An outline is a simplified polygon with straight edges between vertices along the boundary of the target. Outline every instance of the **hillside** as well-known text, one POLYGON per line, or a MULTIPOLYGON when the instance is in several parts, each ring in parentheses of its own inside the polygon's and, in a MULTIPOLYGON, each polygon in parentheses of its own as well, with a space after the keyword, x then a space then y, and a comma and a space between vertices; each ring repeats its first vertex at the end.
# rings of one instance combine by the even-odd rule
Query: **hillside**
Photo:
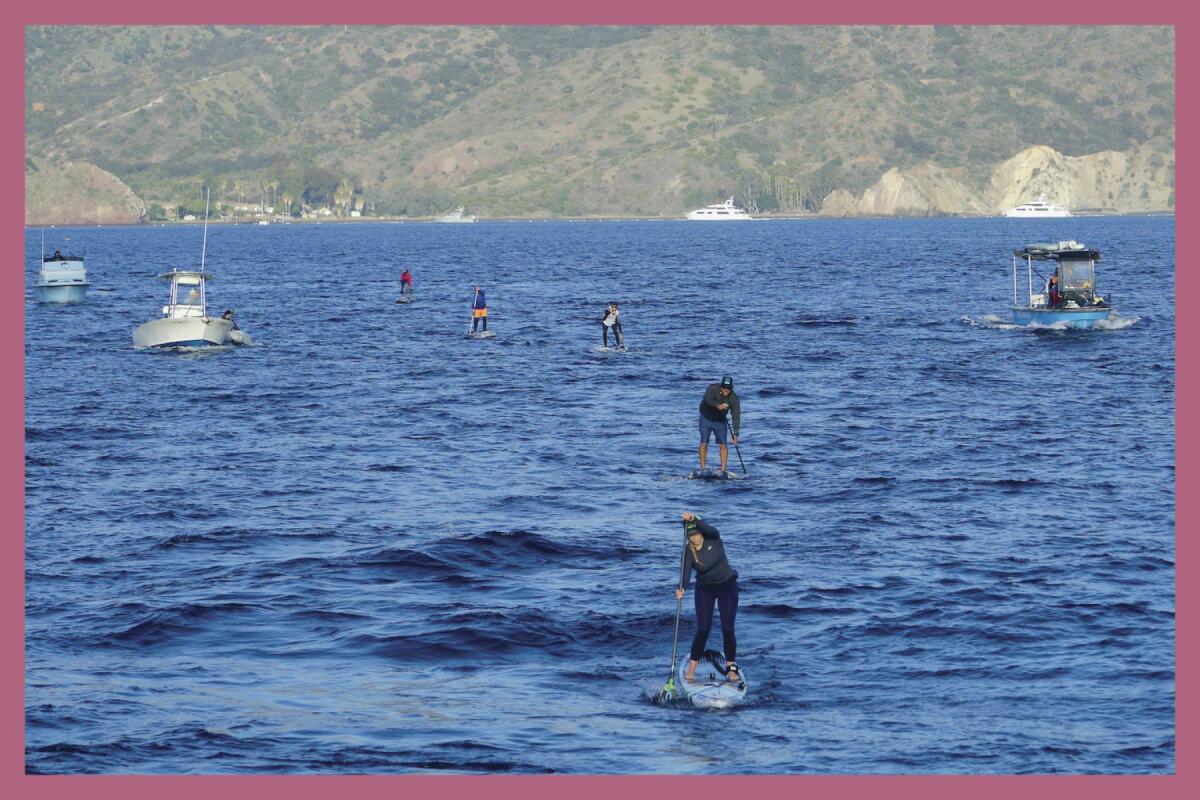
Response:
POLYGON ((91 164, 70 162, 52 163, 42 159, 27 158, 25 186, 26 208, 25 225, 80 224, 133 224, 143 221, 146 215, 146 205, 117 177, 91 164))
POLYGON ((1173 207, 1174 115, 1174 40, 1171 28, 861 28, 829 27, 513 28, 509 27, 131 28, 27 27, 26 102, 27 156, 92 163, 118 177, 149 204, 194 201, 207 184, 220 202, 271 197, 277 206, 336 205, 358 195, 376 212, 418 215, 462 205, 481 215, 674 214, 734 192, 753 209, 836 213, 852 197, 854 208, 889 171, 938 170, 945 195, 952 180, 960 204, 934 213, 988 210, 1025 190, 1016 171, 1007 186, 993 186, 999 164, 1041 145, 1069 160, 1106 152, 1112 169, 1095 172, 1097 207, 1121 210, 1173 207), (1116 170, 1127 176, 1125 188, 1109 185, 1116 170))

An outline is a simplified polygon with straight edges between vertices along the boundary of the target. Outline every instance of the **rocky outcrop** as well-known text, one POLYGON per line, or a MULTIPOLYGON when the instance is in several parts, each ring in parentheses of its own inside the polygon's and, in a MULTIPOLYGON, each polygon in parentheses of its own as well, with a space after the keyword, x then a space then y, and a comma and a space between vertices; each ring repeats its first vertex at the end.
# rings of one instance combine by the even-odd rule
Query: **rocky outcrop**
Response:
POLYGON ((98 225, 133 224, 144 221, 146 216, 146 204, 125 184, 114 175, 92 164, 84 162, 53 162, 42 159, 27 159, 25 177, 25 225, 98 225))
POLYGON ((984 189, 977 191, 949 171, 931 164, 907 169, 891 168, 856 199, 846 190, 834 190, 822 201, 821 216, 932 216, 956 214, 996 214, 1039 196, 1076 211, 1137 212, 1174 210, 1173 158, 1165 154, 1173 151, 1163 142, 1146 144, 1125 152, 1108 151, 1077 157, 1068 157, 1047 146, 1030 147, 995 167, 984 189))
POLYGON ((859 214, 873 216, 939 216, 951 214, 974 213, 983 210, 978 197, 966 186, 944 170, 933 165, 925 165, 902 171, 894 168, 885 173, 874 185, 865 190, 856 205, 859 214))
POLYGON ((822 202, 820 212, 821 216, 838 217, 857 216, 857 201, 850 192, 844 189, 835 189, 826 196, 822 202))
POLYGON ((1124 212, 1169 210, 1173 208, 1173 159, 1163 155, 1162 148, 1147 144, 1125 152, 1108 151, 1077 157, 1068 157, 1045 145, 1028 148, 999 165, 994 171, 986 191, 988 206, 992 211, 1001 211, 1043 194, 1049 201, 1076 210, 1098 210, 1124 212))
POLYGON ((911 216, 924 217, 971 213, 983 213, 986 209, 978 195, 950 172, 934 165, 924 165, 904 170, 891 168, 856 200, 845 190, 836 190, 826 197, 820 213, 825 216, 911 216))

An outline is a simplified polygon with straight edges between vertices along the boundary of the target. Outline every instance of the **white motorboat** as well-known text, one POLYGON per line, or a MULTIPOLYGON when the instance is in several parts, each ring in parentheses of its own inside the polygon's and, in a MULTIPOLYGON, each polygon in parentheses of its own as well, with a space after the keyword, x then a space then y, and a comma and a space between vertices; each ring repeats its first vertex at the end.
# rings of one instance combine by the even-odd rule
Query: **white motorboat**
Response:
POLYGON ((207 311, 206 281, 213 277, 204 271, 207 231, 208 203, 206 198, 205 225, 200 270, 182 270, 175 268, 156 277, 170 282, 168 304, 162 308, 162 318, 145 322, 133 331, 134 348, 191 348, 218 347, 230 344, 249 344, 249 337, 238 329, 233 319, 233 310, 228 310, 220 317, 210 317, 207 311))
POLYGON ((47 303, 79 303, 85 300, 89 285, 83 258, 78 256, 64 255, 57 251, 51 256, 43 256, 34 290, 35 301, 47 303))
POLYGON ((476 216, 465 214, 465 207, 459 207, 454 211, 442 216, 436 217, 433 221, 441 223, 474 223, 478 221, 476 216))
POLYGON ((1004 215, 1010 218, 1057 218, 1070 217, 1071 215, 1067 208, 1049 203, 1044 195, 1040 195, 1035 199, 1007 210, 1004 215))
POLYGON ((167 348, 223 346, 229 344, 234 325, 232 318, 210 317, 206 309, 206 281, 213 276, 204 272, 174 269, 156 277, 170 281, 169 303, 162 308, 162 318, 145 322, 133 331, 134 348, 167 348))
POLYGON ((735 205, 732 195, 727 201, 691 211, 686 214, 686 220, 711 221, 753 220, 747 211, 735 205))

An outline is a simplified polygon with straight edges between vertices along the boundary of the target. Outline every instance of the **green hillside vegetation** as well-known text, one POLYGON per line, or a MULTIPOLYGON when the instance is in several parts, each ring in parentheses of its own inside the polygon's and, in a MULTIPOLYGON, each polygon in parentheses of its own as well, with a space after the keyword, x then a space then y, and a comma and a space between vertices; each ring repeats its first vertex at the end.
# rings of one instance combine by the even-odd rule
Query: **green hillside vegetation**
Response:
POLYGON ((219 202, 267 201, 297 212, 302 205, 347 208, 356 196, 378 213, 421 215, 463 205, 483 215, 672 214, 734 194, 755 210, 813 211, 833 188, 859 193, 889 168, 935 163, 980 186, 996 164, 1030 145, 1045 144, 1069 156, 1152 145, 1174 159, 1174 40, 1171 28, 780 27, 548 28, 515 27, 135 28, 27 27, 26 117, 27 155, 90 162, 116 175, 149 203, 184 204, 211 188, 219 202))

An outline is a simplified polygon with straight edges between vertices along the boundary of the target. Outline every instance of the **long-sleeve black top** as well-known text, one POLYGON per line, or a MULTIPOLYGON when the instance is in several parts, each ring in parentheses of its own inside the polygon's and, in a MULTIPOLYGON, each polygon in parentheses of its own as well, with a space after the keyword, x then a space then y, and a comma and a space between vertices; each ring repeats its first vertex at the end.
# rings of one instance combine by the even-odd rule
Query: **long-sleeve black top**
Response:
POLYGON ((720 383, 712 383, 707 388, 700 405, 700 412, 705 418, 715 422, 723 421, 727 412, 719 409, 718 405, 726 402, 729 406, 728 411, 732 413, 733 432, 736 437, 740 430, 740 402, 736 393, 731 390, 728 396, 722 397, 720 393, 720 383))
POLYGON ((684 588, 689 587, 692 571, 696 573, 697 581, 708 587, 714 587, 738 576, 737 571, 729 564, 718 529, 696 517, 696 526, 704 540, 699 552, 693 550, 689 542, 684 557, 688 566, 684 573, 684 588))

